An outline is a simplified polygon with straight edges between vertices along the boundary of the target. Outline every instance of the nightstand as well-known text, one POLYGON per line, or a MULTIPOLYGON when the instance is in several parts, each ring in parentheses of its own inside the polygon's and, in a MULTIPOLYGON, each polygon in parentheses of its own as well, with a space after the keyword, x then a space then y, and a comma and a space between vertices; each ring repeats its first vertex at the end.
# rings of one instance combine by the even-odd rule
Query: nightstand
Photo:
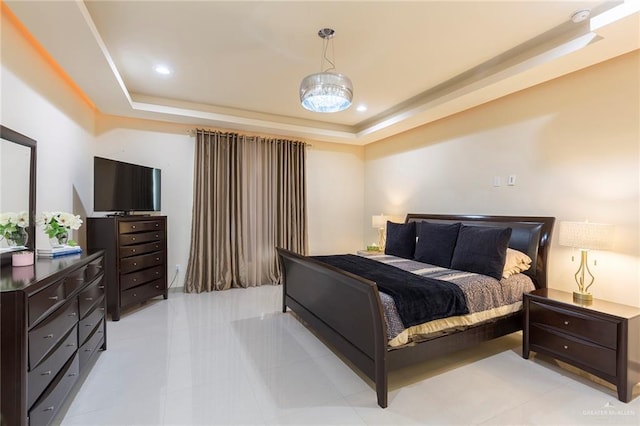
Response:
POLYGON ((356 254, 363 256, 367 256, 384 254, 384 251, 379 251, 381 250, 375 251, 371 250, 366 250, 362 249, 364 250, 357 250, 356 254))
POLYGON ((640 381, 640 308, 603 301, 594 299, 590 305, 581 304, 574 301, 571 293, 551 289, 539 289, 524 295, 523 357, 528 360, 530 351, 548 355, 586 371, 617 386, 618 400, 628 403, 632 398, 633 386, 640 381))

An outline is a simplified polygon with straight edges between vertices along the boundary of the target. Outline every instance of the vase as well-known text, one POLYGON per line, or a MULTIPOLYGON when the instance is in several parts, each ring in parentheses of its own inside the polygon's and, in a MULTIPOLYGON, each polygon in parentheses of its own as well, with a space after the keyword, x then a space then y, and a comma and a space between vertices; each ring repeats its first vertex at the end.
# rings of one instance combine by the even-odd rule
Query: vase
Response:
POLYGON ((67 244, 68 240, 68 233, 66 230, 60 232, 53 237, 49 239, 50 244, 52 248, 56 248, 65 246, 67 244))
POLYGON ((11 247, 26 246, 28 239, 28 234, 25 228, 18 227, 16 231, 12 232, 5 237, 7 241, 8 246, 11 247))

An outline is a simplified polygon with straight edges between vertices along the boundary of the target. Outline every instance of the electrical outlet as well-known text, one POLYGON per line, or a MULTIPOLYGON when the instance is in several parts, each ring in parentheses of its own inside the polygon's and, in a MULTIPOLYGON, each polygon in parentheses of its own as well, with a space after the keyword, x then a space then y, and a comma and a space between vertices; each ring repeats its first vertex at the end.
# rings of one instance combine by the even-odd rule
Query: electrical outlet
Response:
POLYGON ((175 269, 175 270, 178 274, 181 270, 181 266, 180 264, 176 264, 175 269))

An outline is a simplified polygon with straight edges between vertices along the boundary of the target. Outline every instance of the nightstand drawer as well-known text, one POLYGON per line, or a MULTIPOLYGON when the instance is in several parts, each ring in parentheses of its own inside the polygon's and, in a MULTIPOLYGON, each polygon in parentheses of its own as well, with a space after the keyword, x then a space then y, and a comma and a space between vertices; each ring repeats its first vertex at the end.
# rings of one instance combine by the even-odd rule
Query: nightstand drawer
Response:
POLYGON ((564 358, 569 362, 574 362, 587 368, 593 368, 612 377, 616 377, 616 351, 592 343, 588 341, 573 337, 536 324, 531 324, 529 332, 530 334, 530 344, 533 350, 541 349, 561 359, 564 358))
POLYGON ((556 307, 531 301, 529 307, 529 314, 531 323, 543 324, 563 332, 569 333, 592 342, 612 349, 616 349, 617 343, 618 323, 605 320, 556 307))

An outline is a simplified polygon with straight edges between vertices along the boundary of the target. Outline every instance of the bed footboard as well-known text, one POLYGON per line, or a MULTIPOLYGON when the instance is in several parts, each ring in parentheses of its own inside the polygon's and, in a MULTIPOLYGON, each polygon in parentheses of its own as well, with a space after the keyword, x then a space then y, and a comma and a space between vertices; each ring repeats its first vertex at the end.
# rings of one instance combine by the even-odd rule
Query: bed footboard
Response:
POLYGON ((320 336, 336 348, 338 352, 344 356, 376 384, 378 403, 383 408, 387 406, 387 331, 377 285, 373 282, 287 250, 278 248, 283 280, 283 313, 289 307, 320 336))

